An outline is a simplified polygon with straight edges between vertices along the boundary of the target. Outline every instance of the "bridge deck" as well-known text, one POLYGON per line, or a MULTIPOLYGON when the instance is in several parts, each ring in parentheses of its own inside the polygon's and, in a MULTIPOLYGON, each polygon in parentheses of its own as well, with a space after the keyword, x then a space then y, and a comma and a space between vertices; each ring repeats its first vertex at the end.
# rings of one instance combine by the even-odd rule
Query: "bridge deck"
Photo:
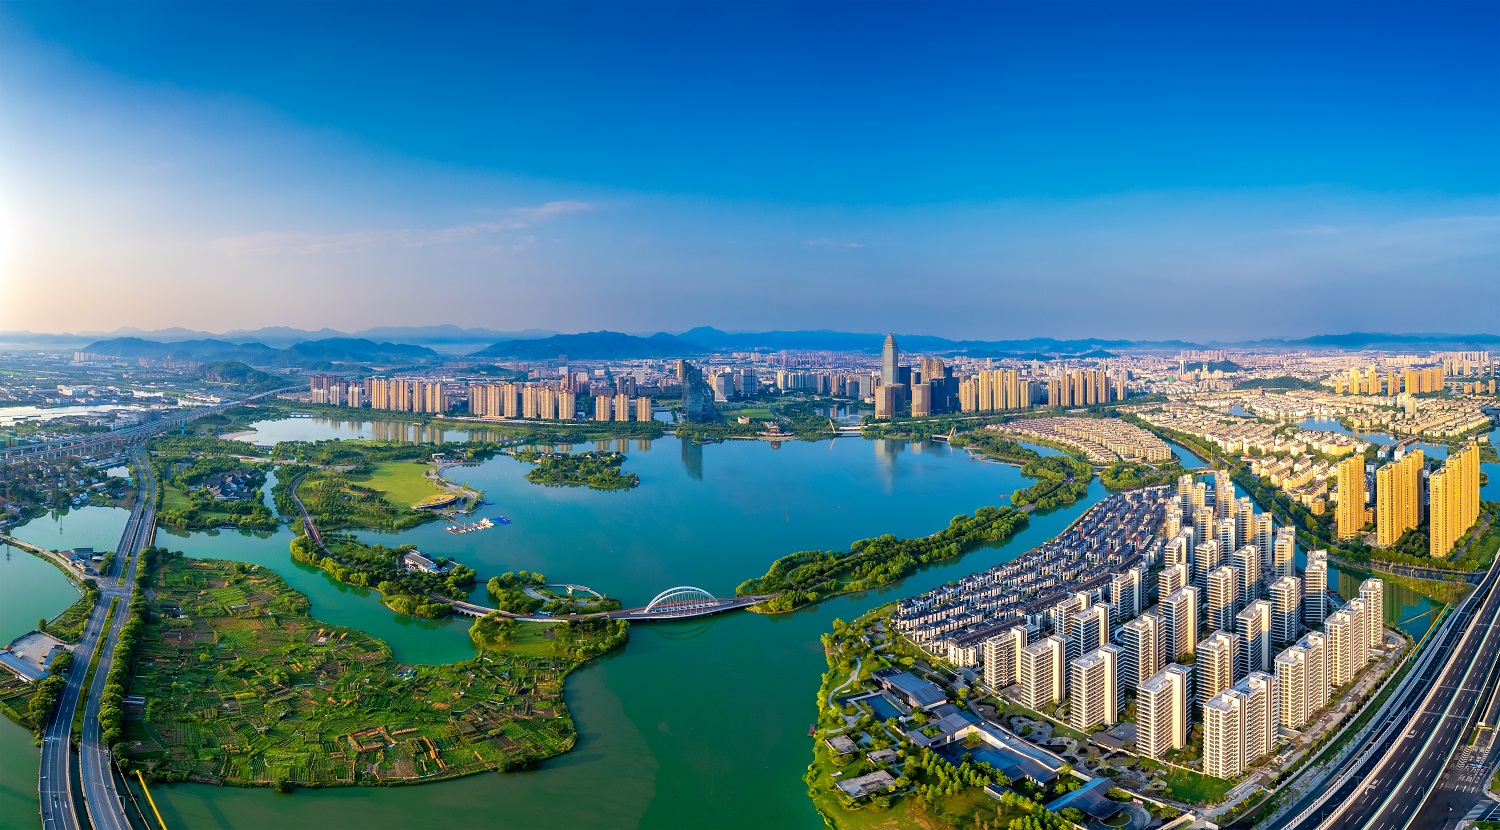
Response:
POLYGON ((648 609, 642 607, 580 615, 520 615, 473 603, 455 600, 436 594, 430 594, 431 599, 449 603, 457 613, 475 617, 496 613, 522 621, 539 622, 552 622, 601 617, 646 622, 685 619, 716 614, 748 607, 770 599, 775 595, 752 596, 716 599, 713 603, 696 603, 689 607, 648 609))

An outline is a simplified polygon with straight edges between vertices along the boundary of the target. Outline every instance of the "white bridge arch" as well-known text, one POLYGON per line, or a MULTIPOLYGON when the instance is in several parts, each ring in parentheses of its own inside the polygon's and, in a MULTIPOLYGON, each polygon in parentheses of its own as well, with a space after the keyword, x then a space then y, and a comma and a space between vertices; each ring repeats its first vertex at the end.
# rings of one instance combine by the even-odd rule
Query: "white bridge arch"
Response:
POLYGON ((645 608, 644 613, 666 613, 694 611, 718 606, 721 602, 709 592, 692 586, 679 586, 660 592, 645 608))

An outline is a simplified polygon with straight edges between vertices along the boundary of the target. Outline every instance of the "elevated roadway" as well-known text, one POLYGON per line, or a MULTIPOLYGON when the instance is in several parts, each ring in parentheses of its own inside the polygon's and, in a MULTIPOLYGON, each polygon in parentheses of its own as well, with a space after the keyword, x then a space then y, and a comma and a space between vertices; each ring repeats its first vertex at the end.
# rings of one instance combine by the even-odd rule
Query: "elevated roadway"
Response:
POLYGON ((1479 702, 1488 699, 1484 687, 1500 659, 1500 591, 1494 590, 1500 575, 1500 563, 1491 567, 1473 593, 1445 621, 1396 690, 1377 713, 1366 735, 1333 770, 1288 810, 1273 817, 1263 826, 1301 830, 1316 828, 1365 828, 1369 830, 1401 830, 1412 826, 1468 729, 1479 702))
POLYGON ((127 447, 145 439, 177 427, 183 423, 221 412, 228 408, 303 388, 303 386, 287 387, 208 407, 196 408, 182 413, 180 417, 167 418, 103 433, 67 437, 48 442, 18 445, 0 450, 0 464, 26 460, 75 456, 86 457, 102 452, 113 454, 120 448, 127 447))

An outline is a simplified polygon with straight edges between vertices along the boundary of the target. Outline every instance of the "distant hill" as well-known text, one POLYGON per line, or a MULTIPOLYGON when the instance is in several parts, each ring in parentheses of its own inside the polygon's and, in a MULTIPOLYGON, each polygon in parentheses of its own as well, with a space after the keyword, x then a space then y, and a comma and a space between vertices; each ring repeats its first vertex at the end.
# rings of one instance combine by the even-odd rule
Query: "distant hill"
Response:
POLYGON ((533 360, 554 359, 562 354, 571 359, 639 359, 685 357, 706 352, 705 346, 664 333, 644 337, 609 331, 598 331, 575 334, 561 334, 539 339, 501 341, 474 353, 473 357, 515 358, 533 360))
POLYGON ((273 374, 258 370, 238 361, 217 361, 201 365, 196 373, 198 377, 208 382, 228 384, 243 392, 256 393, 294 385, 296 378, 273 374))
POLYGON ((329 338, 324 340, 308 341, 294 344, 280 351, 272 365, 287 366, 303 366, 324 363, 423 363, 439 360, 441 356, 432 349, 422 346, 388 343, 378 343, 364 338, 329 338))
POLYGON ((275 349, 260 343, 237 343, 214 339, 185 340, 167 343, 135 337, 122 337, 96 341, 82 347, 83 351, 126 358, 162 359, 167 357, 213 362, 236 362, 250 366, 273 367, 323 368, 339 363, 409 364, 439 361, 441 357, 436 351, 422 346, 376 342, 358 338, 335 338, 297 343, 283 349, 275 349))

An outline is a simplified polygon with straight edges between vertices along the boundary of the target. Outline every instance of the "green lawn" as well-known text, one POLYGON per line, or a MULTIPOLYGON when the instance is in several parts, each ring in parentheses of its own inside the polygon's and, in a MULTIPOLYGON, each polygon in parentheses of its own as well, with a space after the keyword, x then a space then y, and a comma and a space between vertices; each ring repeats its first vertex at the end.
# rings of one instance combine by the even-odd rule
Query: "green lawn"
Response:
POLYGON ((176 510, 186 512, 192 509, 187 493, 179 487, 166 485, 163 489, 163 500, 160 510, 164 512, 176 510))
POLYGON ((371 474, 349 476, 350 481, 382 492, 388 502, 399 508, 409 508, 431 497, 445 494, 423 475, 430 468, 426 464, 403 461, 378 463, 371 474))

